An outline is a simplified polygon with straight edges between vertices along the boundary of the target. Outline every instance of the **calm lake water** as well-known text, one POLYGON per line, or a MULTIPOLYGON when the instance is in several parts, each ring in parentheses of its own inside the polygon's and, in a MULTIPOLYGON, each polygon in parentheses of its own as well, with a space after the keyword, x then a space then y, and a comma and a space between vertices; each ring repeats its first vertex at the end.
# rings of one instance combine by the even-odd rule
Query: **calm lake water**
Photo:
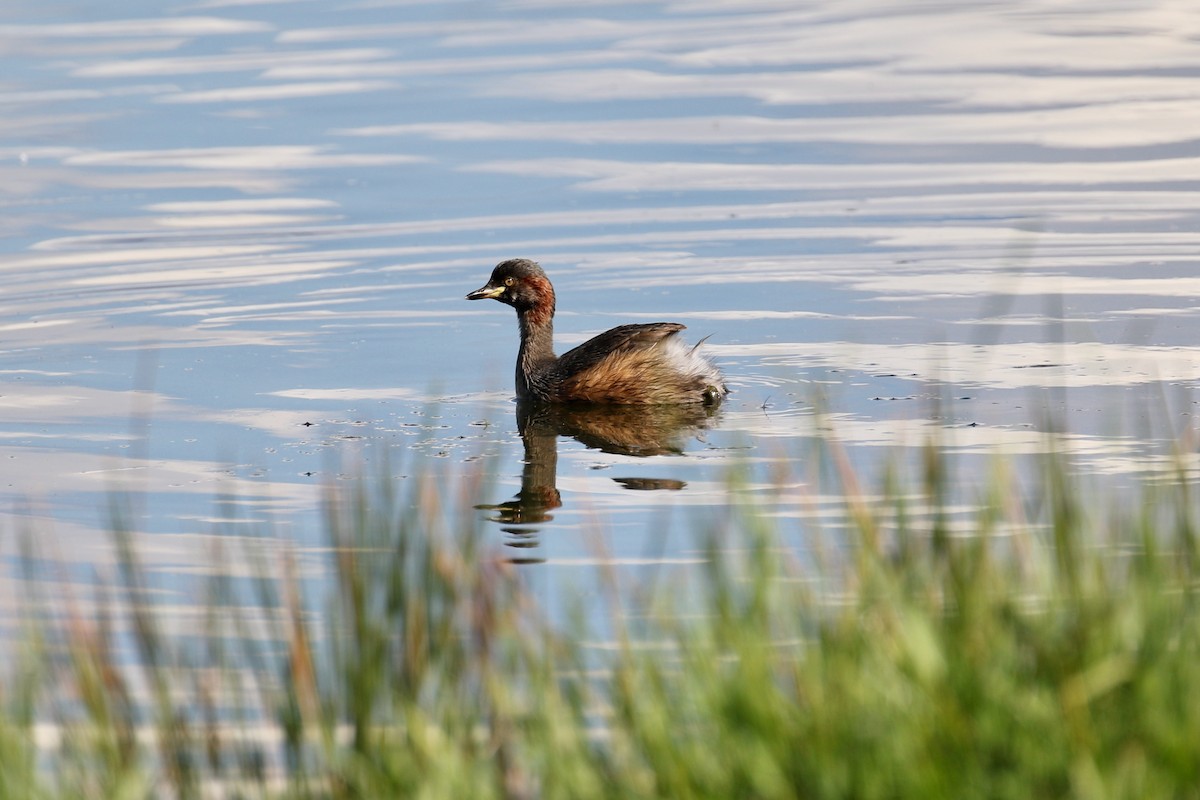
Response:
POLYGON ((816 484, 809 461, 819 405, 854 463, 869 474, 885 459, 934 435, 966 463, 1045 449, 1045 420, 1056 419, 1083 471, 1120 478, 1164 468, 1170 438, 1195 428, 1200 303, 1200 20, 1191 3, 1037 2, 810 3, 701 0, 662 3, 231 0, 91 3, 9 0, 0 14, 0 273, 0 483, 7 609, 19 593, 18 532, 31 531, 68 581, 112 571, 109 512, 113 492, 133 492, 132 520, 146 560, 164 589, 209 570, 214 541, 254 535, 319 554, 322 487, 357 472, 484 474, 481 496, 461 498, 552 604, 558 587, 600 561, 624 570, 697 559, 692 529, 729 504, 729 468, 747 464, 746 489, 786 519, 836 518, 837 500, 816 484), (629 431, 629 420, 543 419, 523 444, 511 395, 517 332, 511 308, 463 301, 498 261, 518 255, 540 260, 558 287, 560 351, 620 322, 681 320, 723 368, 734 392, 717 418, 629 431), (559 493, 559 506, 502 506, 523 489, 559 493))

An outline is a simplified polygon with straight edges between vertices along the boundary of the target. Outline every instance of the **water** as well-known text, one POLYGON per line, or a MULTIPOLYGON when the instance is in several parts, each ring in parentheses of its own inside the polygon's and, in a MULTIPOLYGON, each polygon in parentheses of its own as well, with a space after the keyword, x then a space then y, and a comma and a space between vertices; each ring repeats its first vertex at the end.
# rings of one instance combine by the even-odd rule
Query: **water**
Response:
POLYGON ((132 521, 150 567, 165 588, 208 569, 213 541, 252 535, 319 549, 321 486, 360 471, 437 469, 449 481, 471 469, 491 476, 485 496, 464 498, 554 603, 556 587, 598 560, 624 568, 695 560, 694 541, 680 533, 726 506, 729 465, 750 463, 749 487, 785 518, 833 513, 805 460, 821 404, 854 463, 869 473, 890 453, 935 435, 963 457, 1040 452, 1047 417, 1066 422, 1082 469, 1121 477, 1163 467, 1168 439, 1195 428, 1193 391, 1200 377, 1196 111, 1200 47, 1190 5, 1165 1, 1145 10, 1114 2, 801 5, 771 2, 241 2, 75 4, 10 0, 0 22, 0 231, 0 462, 9 598, 17 591, 16 531, 32 531, 69 582, 110 570, 109 507, 114 492, 133 492, 132 521), (511 309, 462 300, 500 259, 537 258, 558 287, 560 351, 622 321, 680 320, 724 368, 734 392, 719 417, 671 439, 682 454, 634 456, 541 427, 536 468, 525 469, 511 386, 517 334, 511 309), (524 486, 560 495, 522 518, 511 513, 524 486))

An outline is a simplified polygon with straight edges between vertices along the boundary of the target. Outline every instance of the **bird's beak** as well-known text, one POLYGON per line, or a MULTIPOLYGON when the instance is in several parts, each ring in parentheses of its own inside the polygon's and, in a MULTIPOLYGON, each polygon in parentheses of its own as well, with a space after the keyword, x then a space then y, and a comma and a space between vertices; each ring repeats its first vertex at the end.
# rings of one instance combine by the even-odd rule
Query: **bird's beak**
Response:
POLYGON ((505 288, 503 285, 495 286, 490 283, 466 295, 466 299, 470 300, 491 299, 496 299, 505 292, 505 288))

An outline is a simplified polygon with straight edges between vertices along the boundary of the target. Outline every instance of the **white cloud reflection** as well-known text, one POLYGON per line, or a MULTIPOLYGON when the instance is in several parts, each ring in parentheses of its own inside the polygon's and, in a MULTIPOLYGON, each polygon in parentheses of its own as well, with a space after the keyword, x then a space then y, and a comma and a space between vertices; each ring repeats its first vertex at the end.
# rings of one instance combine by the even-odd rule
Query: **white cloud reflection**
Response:
POLYGON ((174 201, 153 203, 146 206, 147 211, 186 214, 220 214, 276 212, 335 208, 338 203, 327 199, 300 197, 278 197, 276 198, 259 198, 205 201, 174 201))
POLYGON ((918 189, 923 191, 943 187, 1034 186, 1128 184, 1146 184, 1200 180, 1200 157, 1173 157, 1132 161, 999 162, 843 164, 758 164, 668 161, 617 161, 577 158, 547 158, 486 161, 469 168, 477 171, 530 176, 583 179, 575 186, 587 190, 613 192, 665 191, 795 191, 821 189, 848 192, 853 190, 918 189))
POLYGON ((80 151, 66 156, 62 162, 70 166, 107 167, 150 167, 159 168, 180 167, 209 170, 239 169, 244 170, 272 170, 334 168, 352 166, 377 166, 410 163, 423 160, 417 157, 395 154, 370 154, 338 153, 327 147, 304 145, 265 145, 145 150, 80 151))
POLYGON ((395 88, 395 84, 387 81, 322 81, 314 82, 268 84, 253 86, 243 86, 161 95, 158 100, 165 103, 234 103, 268 101, 341 95, 389 90, 395 88))
POLYGON ((486 121, 419 123, 351 129, 345 133, 360 136, 424 136, 451 141, 558 141, 582 144, 597 143, 630 144, 642 143, 723 144, 837 142, 897 145, 1023 143, 1057 147, 1091 148, 1152 145, 1193 140, 1200 125, 1200 87, 1191 79, 1180 79, 1180 90, 1174 99, 1147 100, 1140 85, 1128 86, 1130 97, 1122 101, 1110 94, 1087 105, 1006 109, 972 113, 889 114, 871 117, 805 117, 719 116, 593 120, 585 122, 545 121, 486 121), (1165 124, 1146 125, 1147 119, 1161 120, 1165 124))
POLYGON ((214 17, 192 16, 173 17, 38 24, 10 24, 0 25, 0 39, 38 39, 116 37, 161 37, 225 35, 266 32, 272 30, 272 26, 266 23, 214 17))
POLYGON ((342 63, 370 62, 387 57, 392 51, 379 48, 358 48, 352 49, 318 51, 306 50, 294 52, 275 50, 253 53, 225 53, 201 56, 178 56, 116 60, 78 66, 72 74, 82 78, 110 78, 147 77, 171 75, 204 75, 227 72, 256 71, 284 67, 290 64, 304 65, 318 70, 342 63))
POLYGON ((1115 387, 1161 382, 1174 383, 1200 381, 1200 347, 1170 346, 1143 346, 1088 341, 993 343, 988 345, 954 342, 901 344, 834 342, 769 342, 749 344, 708 343, 705 347, 719 357, 753 357, 767 367, 788 367, 796 369, 837 368, 870 374, 885 366, 888 372, 910 376, 923 382, 1011 389, 1062 387, 1115 387))

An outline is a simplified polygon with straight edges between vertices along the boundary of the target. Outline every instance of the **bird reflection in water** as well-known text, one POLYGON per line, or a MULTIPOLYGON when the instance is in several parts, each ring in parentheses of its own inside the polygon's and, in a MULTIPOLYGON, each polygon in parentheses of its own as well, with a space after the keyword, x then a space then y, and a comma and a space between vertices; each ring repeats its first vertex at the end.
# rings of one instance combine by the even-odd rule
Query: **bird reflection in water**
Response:
MULTIPOLYGON (((558 435, 569 436, 588 447, 610 453, 640 457, 683 454, 685 443, 716 423, 718 412, 714 407, 701 405, 626 406, 602 405, 577 406, 526 401, 517 405, 517 422, 524 449, 524 464, 520 491, 513 499, 497 504, 480 505, 476 508, 496 512, 488 518, 499 524, 511 538, 505 543, 514 548, 534 548, 538 542, 536 525, 551 521, 553 510, 563 505, 556 484, 558 435)), ((687 485, 682 480, 643 477, 621 477, 613 480, 631 490, 680 490, 687 485)), ((543 560, 535 558, 513 558, 515 563, 535 563, 543 560)))

